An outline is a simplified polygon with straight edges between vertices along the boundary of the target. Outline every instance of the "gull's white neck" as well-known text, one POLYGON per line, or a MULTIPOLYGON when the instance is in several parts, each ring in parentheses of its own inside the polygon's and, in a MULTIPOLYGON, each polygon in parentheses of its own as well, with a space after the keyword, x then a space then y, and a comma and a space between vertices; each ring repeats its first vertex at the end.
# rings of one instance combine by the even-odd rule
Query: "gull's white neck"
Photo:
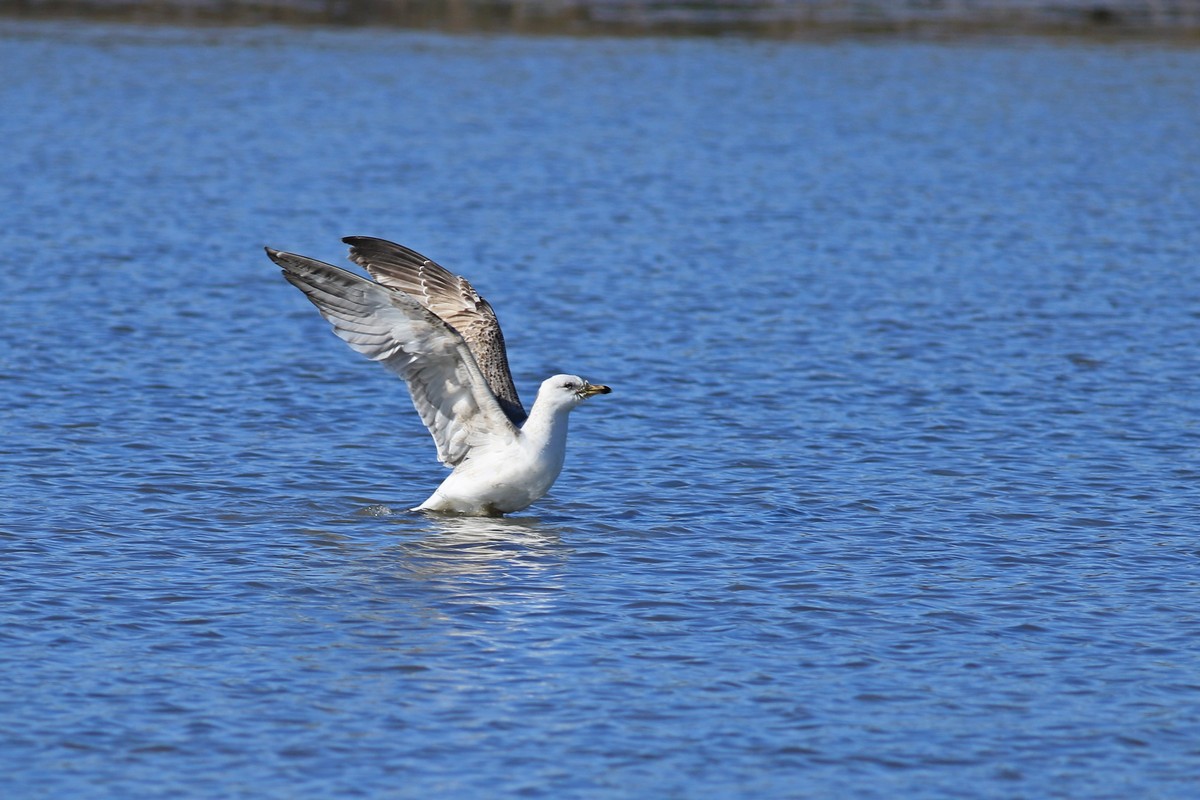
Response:
POLYGON ((542 458, 547 459, 561 469, 565 455, 569 413, 571 406, 547 402, 539 398, 533 405, 529 415, 521 429, 521 437, 527 448, 540 453, 542 458))

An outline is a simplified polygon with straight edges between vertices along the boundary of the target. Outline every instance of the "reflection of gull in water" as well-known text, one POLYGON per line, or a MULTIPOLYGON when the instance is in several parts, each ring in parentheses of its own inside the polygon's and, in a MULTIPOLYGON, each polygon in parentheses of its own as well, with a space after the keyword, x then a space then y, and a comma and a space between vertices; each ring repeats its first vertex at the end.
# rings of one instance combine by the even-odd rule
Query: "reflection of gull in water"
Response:
MULTIPOLYGON (((533 589, 532 578, 560 559, 566 558, 568 552, 556 527, 545 525, 535 518, 482 518, 475 516, 438 515, 429 517, 422 527, 426 533, 420 537, 403 541, 387 559, 389 563, 403 565, 410 576, 449 578, 455 576, 483 575, 501 566, 506 575, 516 570, 524 574, 520 584, 533 589)), ((519 587, 509 589, 520 594, 519 587)))
POLYGON ((356 351, 381 363, 407 382, 415 406, 437 445, 439 459, 454 470, 418 509, 495 517, 525 508, 545 495, 560 473, 565 456, 568 413, 588 397, 611 390, 573 375, 557 375, 544 381, 528 415, 521 404, 512 381, 501 331, 492 307, 463 279, 404 246, 368 237, 347 237, 351 259, 369 272, 375 281, 310 258, 267 248, 267 255, 283 269, 284 278, 300 289, 334 327, 334 332, 356 351))
POLYGON ((351 612, 365 624, 377 627, 385 638, 393 637, 397 626, 411 626, 413 608, 424 618, 430 615, 457 624, 460 610, 513 609, 532 611, 551 608, 564 586, 563 573, 575 549, 564 541, 571 528, 525 515, 497 518, 460 515, 386 514, 378 506, 352 517, 331 518, 332 526, 303 531, 315 546, 331 549, 326 570, 322 570, 322 578, 332 577, 333 583, 313 579, 311 558, 291 564, 297 591, 334 592, 349 598, 348 607, 366 606, 351 612), (353 521, 351 536, 336 533, 353 521), (377 521, 363 525, 362 513, 373 515, 377 521))
POLYGON ((456 551, 477 553, 488 559, 496 556, 509 557, 522 550, 540 551, 548 546, 562 544, 558 529, 544 525, 538 519, 513 517, 500 519, 490 519, 468 516, 439 515, 430 519, 430 534, 412 543, 412 552, 431 551, 441 554, 456 551))

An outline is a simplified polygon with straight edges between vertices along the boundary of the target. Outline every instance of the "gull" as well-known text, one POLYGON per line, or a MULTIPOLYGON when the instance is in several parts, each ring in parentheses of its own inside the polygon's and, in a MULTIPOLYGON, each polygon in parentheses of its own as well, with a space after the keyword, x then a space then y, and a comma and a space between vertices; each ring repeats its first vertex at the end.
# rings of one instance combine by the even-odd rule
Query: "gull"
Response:
POLYGON ((612 389, 569 374, 558 374, 543 381, 528 414, 522 406, 511 377, 504 341, 495 312, 464 277, 456 276, 433 261, 399 244, 371 237, 354 236, 342 239, 350 248, 350 259, 369 273, 374 280, 306 256, 265 248, 269 258, 282 269, 283 276, 306 295, 343 341, 360 354, 379 362, 406 382, 416 409, 435 442, 439 460, 452 471, 427 500, 412 510, 496 517, 527 508, 546 494, 560 473, 565 459, 569 412, 591 396, 610 393, 612 389))

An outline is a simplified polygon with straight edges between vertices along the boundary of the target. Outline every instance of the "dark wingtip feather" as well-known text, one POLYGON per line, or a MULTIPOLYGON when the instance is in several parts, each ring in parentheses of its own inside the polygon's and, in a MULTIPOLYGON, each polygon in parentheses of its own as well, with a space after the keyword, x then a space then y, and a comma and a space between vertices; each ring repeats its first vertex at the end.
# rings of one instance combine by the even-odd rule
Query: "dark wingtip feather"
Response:
POLYGON ((366 236, 349 236, 342 239, 343 243, 350 245, 350 259, 361 266, 370 268, 369 262, 405 269, 419 268, 431 259, 407 247, 385 239, 366 236))

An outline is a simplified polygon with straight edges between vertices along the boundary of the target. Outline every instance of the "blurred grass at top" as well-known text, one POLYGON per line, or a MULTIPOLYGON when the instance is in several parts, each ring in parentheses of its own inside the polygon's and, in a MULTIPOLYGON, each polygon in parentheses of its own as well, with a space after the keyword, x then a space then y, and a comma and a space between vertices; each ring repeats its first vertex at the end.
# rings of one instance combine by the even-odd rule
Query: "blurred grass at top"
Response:
POLYGON ((146 22, 218 24, 295 24, 376 25, 455 31, 504 31, 518 33, 661 35, 739 35, 793 38, 872 34, 947 36, 979 34, 1024 34, 1162 37, 1200 41, 1200 0, 0 0, 0 16, 35 18, 69 17, 146 22))

